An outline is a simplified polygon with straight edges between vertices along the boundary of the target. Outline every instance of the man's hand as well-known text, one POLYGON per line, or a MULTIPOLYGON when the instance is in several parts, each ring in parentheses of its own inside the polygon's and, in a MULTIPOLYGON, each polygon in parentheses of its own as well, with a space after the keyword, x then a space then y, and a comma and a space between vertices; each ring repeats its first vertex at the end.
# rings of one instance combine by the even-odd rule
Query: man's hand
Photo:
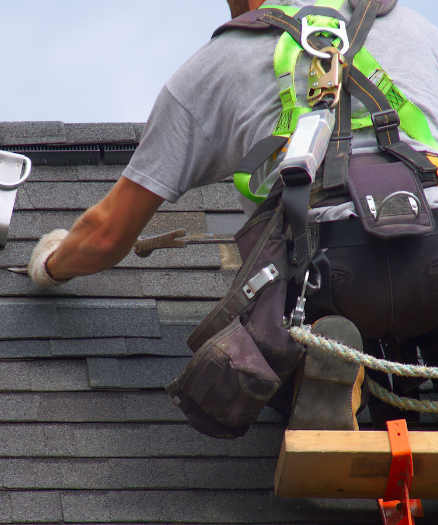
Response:
POLYGON ((58 285, 66 281, 53 278, 54 277, 47 272, 46 263, 49 258, 59 246, 64 238, 68 235, 68 231, 63 229, 57 229, 43 236, 33 251, 31 257, 28 267, 28 274, 34 282, 36 284, 44 288, 53 287, 58 285))

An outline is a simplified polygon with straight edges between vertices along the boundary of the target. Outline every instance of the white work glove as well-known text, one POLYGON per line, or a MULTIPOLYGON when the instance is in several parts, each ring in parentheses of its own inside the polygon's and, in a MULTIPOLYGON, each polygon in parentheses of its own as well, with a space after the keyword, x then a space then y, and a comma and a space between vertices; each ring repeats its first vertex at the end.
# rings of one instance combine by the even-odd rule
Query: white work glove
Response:
POLYGON ((28 275, 30 276, 34 283, 41 287, 47 288, 57 286, 68 280, 56 280, 46 272, 46 261, 56 250, 64 238, 68 235, 68 231, 63 229, 57 229, 43 236, 33 251, 31 257, 28 267, 28 275))

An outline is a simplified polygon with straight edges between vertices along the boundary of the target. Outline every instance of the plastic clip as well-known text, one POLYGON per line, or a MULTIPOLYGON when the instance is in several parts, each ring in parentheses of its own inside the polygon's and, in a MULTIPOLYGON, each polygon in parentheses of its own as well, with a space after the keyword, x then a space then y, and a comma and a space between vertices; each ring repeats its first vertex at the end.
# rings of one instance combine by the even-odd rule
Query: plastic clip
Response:
POLYGON ((321 64, 321 59, 315 56, 312 60, 308 78, 308 94, 307 98, 310 106, 313 107, 317 104, 326 101, 330 109, 336 107, 339 102, 342 84, 343 69, 345 65, 345 59, 336 47, 328 47, 323 50, 327 51, 327 55, 331 62, 331 67, 327 73, 321 64))
POLYGON ((388 479, 387 486, 384 498, 378 500, 383 519, 384 525, 415 525, 413 517, 424 517, 421 500, 410 500, 409 495, 413 474, 413 463, 412 454, 409 442, 406 420, 388 421, 387 423, 388 431, 392 455, 392 459, 388 479))
POLYGON ((308 282, 310 273, 309 270, 306 273, 304 280, 302 292, 300 297, 298 297, 297 303, 295 308, 292 312, 291 317, 291 326, 297 326, 303 328, 305 317, 305 306, 306 300, 305 296, 307 289, 308 282))
POLYGON ((310 55, 325 59, 331 58, 326 49, 319 51, 311 47, 308 42, 308 37, 313 34, 318 33, 330 33, 341 39, 343 46, 340 52, 344 54, 348 51, 350 44, 346 28, 346 23, 339 19, 339 28, 309 26, 309 25, 305 16, 302 20, 301 37, 301 44, 304 50, 310 55))

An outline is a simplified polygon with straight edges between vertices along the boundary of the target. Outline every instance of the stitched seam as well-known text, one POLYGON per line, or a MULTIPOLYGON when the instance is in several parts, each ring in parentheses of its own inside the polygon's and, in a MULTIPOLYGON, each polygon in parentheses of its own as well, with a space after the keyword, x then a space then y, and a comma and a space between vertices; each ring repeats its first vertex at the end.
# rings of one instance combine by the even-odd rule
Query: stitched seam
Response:
POLYGON ((350 48, 352 47, 355 40, 356 39, 359 32, 363 23, 365 17, 370 7, 370 4, 368 4, 368 5, 365 12, 364 13, 353 39, 351 43, 350 44, 350 48))

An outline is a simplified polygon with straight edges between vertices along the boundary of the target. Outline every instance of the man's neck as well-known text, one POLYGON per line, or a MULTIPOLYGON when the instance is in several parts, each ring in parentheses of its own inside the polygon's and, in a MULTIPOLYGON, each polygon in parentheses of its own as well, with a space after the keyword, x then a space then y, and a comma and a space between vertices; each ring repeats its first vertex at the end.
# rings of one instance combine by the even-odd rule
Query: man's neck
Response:
POLYGON ((264 2, 264 0, 248 0, 249 9, 252 10, 256 9, 261 6, 264 2))

